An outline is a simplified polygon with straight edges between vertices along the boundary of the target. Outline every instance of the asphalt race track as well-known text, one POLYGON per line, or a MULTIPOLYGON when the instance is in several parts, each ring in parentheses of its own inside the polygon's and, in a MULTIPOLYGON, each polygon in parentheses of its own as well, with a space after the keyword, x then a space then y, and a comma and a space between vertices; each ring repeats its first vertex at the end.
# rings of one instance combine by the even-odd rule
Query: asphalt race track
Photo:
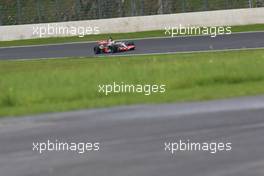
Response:
POLYGON ((192 103, 155 105, 143 105, 127 106, 107 109, 87 110, 65 113, 46 114, 35 117, 7 118, 0 120, 0 175, 7 176, 122 176, 241 176, 263 176, 264 172, 264 96, 257 97, 247 97, 235 99, 192 103), (225 152, 221 151, 215 154, 201 151, 178 151, 172 154, 164 150, 164 142, 175 142, 188 139, 197 142, 232 142, 232 151, 225 152), (55 139, 66 142, 100 142, 100 151, 94 151, 81 154, 71 151, 47 151, 41 154, 36 151, 32 151, 32 142, 56 141, 55 139))
MULTIPOLYGON (((252 33, 240 33, 229 35, 224 35, 213 38, 209 36, 201 36, 183 37, 165 38, 143 39, 139 40, 135 40, 136 47, 137 47, 135 51, 126 52, 120 54, 142 54, 159 53, 178 52, 195 51, 218 50, 234 49, 249 48, 260 48, 264 47, 264 32, 254 32, 252 33)), ((4 48, 0 48, 0 59, 22 59, 43 58, 66 57, 72 57, 91 56, 95 56, 93 52, 93 48, 96 43, 73 43, 71 44, 64 44, 54 45, 38 46, 18 47, 4 48)))

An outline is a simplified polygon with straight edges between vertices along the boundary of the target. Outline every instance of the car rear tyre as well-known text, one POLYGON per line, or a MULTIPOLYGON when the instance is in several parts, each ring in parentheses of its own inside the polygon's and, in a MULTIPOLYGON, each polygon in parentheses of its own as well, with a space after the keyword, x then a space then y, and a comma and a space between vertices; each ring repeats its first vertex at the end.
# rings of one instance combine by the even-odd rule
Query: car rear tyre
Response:
POLYGON ((100 54, 101 53, 101 49, 97 46, 95 46, 94 49, 94 53, 96 54, 100 54))

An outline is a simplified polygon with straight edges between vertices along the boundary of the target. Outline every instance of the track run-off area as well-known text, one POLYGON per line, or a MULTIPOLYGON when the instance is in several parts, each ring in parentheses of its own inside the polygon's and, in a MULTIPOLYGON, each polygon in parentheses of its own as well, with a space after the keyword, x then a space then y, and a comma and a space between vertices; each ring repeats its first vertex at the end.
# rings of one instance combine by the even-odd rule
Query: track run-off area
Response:
POLYGON ((173 176, 177 175, 186 176, 261 176, 264 172, 264 137, 264 96, 233 99, 191 103, 152 105, 138 105, 112 108, 77 111, 73 112, 46 114, 33 117, 8 118, 0 120, 0 167, 1 175, 10 176, 80 176, 84 175, 99 176, 103 175, 112 176, 131 176, 135 175, 150 176, 173 176), (45 151, 41 154, 32 147, 32 142, 46 142, 47 140, 69 142, 100 142, 100 151, 92 151, 81 154, 74 151, 45 151), (181 140, 199 142, 232 142, 232 151, 220 151, 214 154, 204 151, 178 151, 173 154, 164 147, 164 142, 175 142, 181 140))

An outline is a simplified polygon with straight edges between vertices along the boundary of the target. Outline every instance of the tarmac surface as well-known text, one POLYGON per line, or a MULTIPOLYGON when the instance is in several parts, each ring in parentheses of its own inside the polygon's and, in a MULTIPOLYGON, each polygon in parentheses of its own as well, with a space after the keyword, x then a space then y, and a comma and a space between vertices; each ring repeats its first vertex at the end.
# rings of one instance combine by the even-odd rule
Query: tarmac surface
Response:
MULTIPOLYGON (((142 39, 138 40, 134 40, 136 46, 136 50, 117 54, 118 55, 129 55, 144 54, 184 52, 196 51, 219 50, 239 49, 252 48, 260 48, 264 47, 264 32, 251 32, 247 33, 235 33, 231 35, 223 35, 213 38, 209 36, 195 36, 185 37, 163 38, 142 39)), ((96 44, 92 42, 93 43, 78 43, 62 44, 50 45, 38 46, 16 47, 0 48, 0 59, 29 59, 46 58, 69 57, 76 57, 95 56, 93 52, 93 48, 96 44)), ((112 54, 108 54, 109 57, 112 54)))
POLYGON ((81 176, 85 175, 96 176, 169 176, 264 176, 264 96, 246 97, 234 99, 201 102, 153 105, 140 105, 78 111, 61 113, 47 114, 37 116, 0 119, 0 175, 7 176, 81 176), (33 143, 49 141, 54 142, 90 142, 100 142, 100 151, 86 151, 83 155, 74 151, 44 151, 41 155, 38 150, 33 150, 33 143), (176 151, 172 154, 169 150, 165 150, 165 143, 174 142, 180 142, 178 140, 202 143, 221 143, 232 143, 232 151, 219 151, 214 154, 207 151, 176 151))

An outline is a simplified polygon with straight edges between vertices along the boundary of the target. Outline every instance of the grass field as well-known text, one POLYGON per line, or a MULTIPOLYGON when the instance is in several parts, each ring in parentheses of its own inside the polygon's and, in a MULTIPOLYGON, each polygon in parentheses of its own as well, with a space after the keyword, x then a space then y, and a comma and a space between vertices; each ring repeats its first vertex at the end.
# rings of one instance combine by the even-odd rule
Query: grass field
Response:
MULTIPOLYGON (((107 39, 111 35, 115 40, 122 39, 146 38, 151 37, 166 37, 165 32, 165 30, 160 30, 158 31, 151 31, 141 32, 127 33, 109 34, 89 35, 86 36, 81 38, 79 37, 54 37, 50 38, 30 39, 25 40, 7 41, 0 41, 0 47, 17 46, 31 45, 52 44, 62 43, 73 42, 98 41, 97 40, 107 39)), ((232 32, 234 33, 238 32, 255 31, 264 31, 264 24, 255 24, 255 25, 235 26, 232 27, 232 32)))
POLYGON ((24 61, 0 61, 0 116, 10 116, 74 110, 77 109, 114 106, 140 103, 160 103, 205 100, 250 95, 264 94, 264 49, 259 50, 237 51, 206 53, 180 54, 167 55, 137 56, 111 58, 107 57, 97 58, 76 58, 44 60, 24 61), (123 82, 129 84, 166 84, 166 93, 159 93, 148 96, 141 94, 130 93, 124 94, 111 94, 106 96, 98 92, 98 85, 111 83, 115 82, 119 83, 123 82))

